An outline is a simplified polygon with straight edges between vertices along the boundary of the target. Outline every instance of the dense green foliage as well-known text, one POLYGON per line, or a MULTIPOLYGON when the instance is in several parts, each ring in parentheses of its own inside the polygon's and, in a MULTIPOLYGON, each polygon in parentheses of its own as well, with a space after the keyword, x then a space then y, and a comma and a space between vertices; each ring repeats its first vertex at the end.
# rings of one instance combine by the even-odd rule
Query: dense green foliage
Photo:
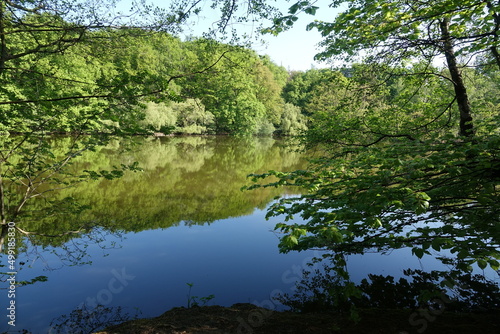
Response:
POLYGON ((120 131, 146 133, 156 132, 201 134, 206 133, 259 134, 259 124, 267 124, 272 129, 280 127, 285 105, 280 95, 286 71, 261 58, 252 51, 203 40, 183 42, 165 33, 148 33, 131 29, 126 31, 106 30, 89 33, 89 40, 70 47, 62 53, 44 55, 22 74, 22 80, 17 81, 8 75, 17 75, 6 70, 3 81, 10 83, 2 87, 2 130, 9 132, 24 132, 32 130, 55 132, 73 132, 83 130, 87 132, 115 132, 120 131), (54 79, 32 74, 49 72, 54 79), (33 108, 30 115, 25 114, 29 108, 33 108))
MULTIPOLYGON (((305 105, 312 118, 305 139, 309 144, 325 144, 329 155, 317 161, 314 168, 287 173, 275 172, 258 176, 275 175, 281 180, 270 185, 293 185, 307 188, 309 193, 295 199, 283 199, 271 208, 269 215, 286 215, 285 222, 299 214, 307 221, 303 224, 281 224, 276 227, 287 233, 281 244, 282 250, 320 248, 334 250, 339 254, 363 253, 369 250, 388 251, 395 248, 412 247, 415 254, 421 257, 432 250, 439 251, 445 248, 458 255, 463 270, 476 261, 483 269, 487 264, 498 269, 498 245, 499 241, 498 218, 498 114, 496 97, 484 101, 484 95, 471 94, 472 105, 477 106, 476 141, 468 141, 456 136, 458 119, 452 109, 454 98, 453 89, 447 80, 435 75, 414 75, 423 72, 417 64, 409 69, 388 68, 371 65, 369 74, 364 65, 350 68, 348 77, 336 72, 337 78, 316 86, 305 105), (385 76, 390 69, 390 77, 385 76)), ((468 82, 477 87, 483 85, 486 78, 478 71, 464 70, 468 82)))
MULTIPOLYGON (((286 87, 284 96, 310 115, 309 129, 304 139, 308 145, 322 145, 326 154, 308 169, 287 173, 274 171, 254 176, 255 181, 273 175, 280 180, 263 186, 296 186, 306 189, 308 193, 298 197, 281 199, 269 209, 268 216, 284 216, 284 221, 275 227, 284 233, 280 245, 281 251, 321 249, 332 259, 337 278, 347 299, 360 293, 350 280, 345 255, 390 251, 407 247, 416 257, 434 256, 464 272, 470 272, 474 268, 500 270, 500 123, 499 110, 498 89, 497 37, 500 7, 497 2, 455 1, 451 0, 411 2, 396 1, 349 1, 333 22, 312 22, 308 28, 316 28, 322 33, 324 50, 317 57, 322 59, 363 60, 363 64, 346 66, 337 72, 320 71, 295 75, 286 87), (445 67, 437 67, 438 59, 444 60, 445 67), (303 217, 304 223, 293 221, 296 216, 303 217)), ((270 31, 279 32, 293 23, 301 10, 311 15, 318 9, 310 2, 304 1, 291 6, 289 15, 274 21, 275 25, 270 31)), ((454 281, 441 280, 441 285, 453 285, 454 281)), ((333 1, 332 5, 336 7, 343 1, 333 1)))
MULTIPOLYGON (((142 28, 105 26, 94 28, 94 22, 78 22, 66 21, 53 10, 25 8, 25 14, 19 17, 15 6, 9 2, 1 6, 2 44, 0 79, 3 83, 0 89, 0 130, 4 132, 26 133, 31 131, 62 132, 113 132, 215 133, 248 134, 269 133, 280 127, 285 105, 280 95, 287 76, 286 71, 248 49, 228 45, 205 39, 196 39, 184 42, 165 31, 154 31, 142 28)), ((83 10, 69 6, 66 10, 83 10)))
MULTIPOLYGON (((91 133, 156 133, 260 135, 300 135, 306 145, 320 145, 326 154, 309 168, 290 172, 271 172, 253 175, 256 180, 273 176, 278 180, 264 186, 299 186, 307 194, 280 199, 270 208, 269 216, 285 216, 276 228, 284 233, 280 245, 282 251, 321 248, 334 258, 338 277, 349 280, 344 255, 409 247, 417 257, 447 253, 456 258, 459 270, 469 271, 474 267, 500 269, 500 188, 499 75, 498 36, 500 24, 500 3, 491 1, 373 1, 355 0, 330 3, 343 11, 331 22, 314 21, 307 27, 318 29, 324 38, 318 59, 344 61, 342 67, 291 74, 247 48, 200 37, 185 41, 175 38, 173 24, 200 10, 195 6, 179 14, 162 16, 168 28, 156 29, 105 24, 94 18, 92 12, 66 4, 65 13, 81 12, 81 19, 40 8, 25 0, 18 6, 9 1, 0 3, 0 80, 0 122, 3 133, 25 133, 21 138, 4 137, 0 156, 2 220, 16 219, 28 200, 87 179, 110 179, 121 176, 124 170, 137 168, 131 161, 110 170, 86 170, 83 174, 70 169, 71 159, 103 143, 98 136, 76 140, 59 156, 43 134, 47 132, 91 133), (292 221, 298 214, 305 220, 301 224, 292 221)), ((301 13, 313 15, 320 9, 311 1, 300 1, 290 7, 289 15, 278 17, 267 31, 277 33, 292 25, 301 13)), ((213 2, 222 9, 221 31, 225 31, 239 2, 226 0, 213 2)), ((276 13, 262 1, 250 1, 249 12, 267 19, 276 13)), ((79 212, 85 208, 74 204, 72 211, 79 212)))

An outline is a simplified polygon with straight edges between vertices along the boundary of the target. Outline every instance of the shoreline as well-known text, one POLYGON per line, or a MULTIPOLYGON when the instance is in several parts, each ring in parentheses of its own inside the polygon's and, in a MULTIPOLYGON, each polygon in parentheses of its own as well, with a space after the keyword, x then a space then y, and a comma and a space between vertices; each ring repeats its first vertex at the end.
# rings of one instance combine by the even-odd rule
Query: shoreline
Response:
POLYGON ((230 307, 214 306, 206 306, 189 308, 179 307, 174 308, 157 317, 146 319, 131 320, 117 325, 111 326, 95 334, 116 334, 135 333, 139 334, 154 333, 176 334, 185 333, 255 333, 265 334, 294 333, 298 334, 307 333, 344 333, 348 334, 363 333, 383 333, 406 334, 415 333, 438 334, 446 333, 467 334, 478 332, 482 334, 500 333, 500 310, 478 313, 457 313, 444 311, 440 314, 432 314, 422 315, 420 321, 412 321, 410 316, 414 310, 408 309, 401 310, 391 309, 360 309, 360 322, 355 322, 349 318, 349 314, 312 312, 308 313, 296 313, 288 311, 276 311, 262 308, 252 304, 240 303, 230 307))

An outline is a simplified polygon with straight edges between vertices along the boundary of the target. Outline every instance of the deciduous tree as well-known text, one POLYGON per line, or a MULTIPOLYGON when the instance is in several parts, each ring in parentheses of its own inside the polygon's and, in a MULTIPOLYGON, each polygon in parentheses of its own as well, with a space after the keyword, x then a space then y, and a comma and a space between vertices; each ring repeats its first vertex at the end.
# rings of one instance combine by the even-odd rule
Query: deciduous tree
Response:
MULTIPOLYGON (((331 1, 333 7, 348 4, 332 22, 312 22, 308 28, 316 28, 322 33, 324 50, 316 57, 320 59, 365 60, 364 75, 350 78, 352 84, 344 104, 325 98, 325 85, 310 105, 320 114, 310 132, 309 144, 327 144, 327 154, 308 169, 289 173, 273 172, 254 176, 255 180, 272 175, 280 180, 266 186, 292 185, 306 188, 308 193, 297 198, 283 198, 270 208, 268 216, 284 216, 284 222, 275 227, 285 233, 279 246, 283 252, 316 248, 332 251, 338 274, 348 280, 344 255, 378 251, 386 252, 407 247, 418 257, 442 251, 450 252, 458 261, 458 269, 468 271, 475 263, 481 268, 499 269, 500 250, 500 192, 500 139, 498 132, 499 116, 487 111, 469 96, 464 67, 479 55, 492 52, 497 48, 498 2, 458 1, 331 1), (447 67, 439 69, 432 64, 438 59, 443 59, 447 67), (292 221, 297 215, 304 220, 292 221)), ((293 25, 300 12, 315 13, 318 9, 313 2, 301 1, 290 7, 289 15, 274 20, 274 33, 293 25)))

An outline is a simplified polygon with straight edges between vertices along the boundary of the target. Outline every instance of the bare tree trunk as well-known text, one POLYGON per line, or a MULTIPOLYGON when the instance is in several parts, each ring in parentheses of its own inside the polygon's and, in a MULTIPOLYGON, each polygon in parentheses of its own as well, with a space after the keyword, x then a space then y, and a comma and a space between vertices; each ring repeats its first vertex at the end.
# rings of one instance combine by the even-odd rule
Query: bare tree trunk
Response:
POLYGON ((496 46, 491 46, 490 49, 494 57, 496 63, 499 69, 500 69, 500 55, 496 46))
POLYGON ((454 85, 454 89, 460 115, 460 136, 472 137, 474 134, 473 122, 470 103, 468 97, 466 88, 460 71, 458 67, 457 62, 453 48, 452 40, 449 31, 449 19, 445 19, 440 22, 441 33, 444 53, 447 61, 447 65, 454 85))
MULTIPOLYGON (((490 11, 495 23, 495 27, 492 33, 494 37, 494 40, 497 41, 498 39, 498 34, 500 27, 500 15, 493 9, 495 8, 492 3, 491 1, 487 1, 486 4, 490 11)), ((490 51, 491 51, 496 63, 500 70, 500 55, 499 53, 496 45, 494 45, 490 47, 490 51)))
POLYGON ((0 75, 3 71, 5 66, 5 63, 7 56, 6 42, 5 35, 5 5, 3 1, 0 1, 0 75))
POLYGON ((0 238, 0 253, 3 251, 8 231, 8 227, 9 228, 7 224, 3 224, 1 225, 0 238))

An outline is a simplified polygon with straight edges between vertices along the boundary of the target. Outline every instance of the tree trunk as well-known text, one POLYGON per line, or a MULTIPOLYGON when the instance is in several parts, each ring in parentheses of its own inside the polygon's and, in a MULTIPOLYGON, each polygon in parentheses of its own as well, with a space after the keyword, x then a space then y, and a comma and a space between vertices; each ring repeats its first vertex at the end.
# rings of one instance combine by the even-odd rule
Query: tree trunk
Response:
POLYGON ((6 43, 5 34, 5 21, 4 23, 5 15, 5 10, 4 3, 2 0, 0 3, 0 74, 3 72, 7 55, 6 43))
MULTIPOLYGON (((495 8, 491 1, 487 1, 486 3, 488 8, 490 11, 495 23, 495 27, 492 33, 495 41, 498 41, 498 34, 500 27, 500 16, 495 10, 495 8)), ((490 47, 490 51, 491 51, 496 63, 500 70, 500 55, 499 53, 496 45, 494 45, 490 47)))
POLYGON ((8 232, 8 226, 5 224, 1 224, 0 229, 0 253, 3 252, 6 239, 8 232))
POLYGON ((490 49, 494 57, 496 63, 499 69, 500 69, 500 55, 496 46, 492 46, 490 49))
POLYGON ((472 120, 471 106, 469 101, 466 88, 464 84, 462 76, 457 64, 457 62, 453 48, 452 40, 449 31, 449 19, 443 19, 440 23, 442 41, 443 45, 443 49, 446 59, 448 68, 454 85, 454 89, 460 115, 460 136, 471 137, 474 135, 474 130, 472 120))

